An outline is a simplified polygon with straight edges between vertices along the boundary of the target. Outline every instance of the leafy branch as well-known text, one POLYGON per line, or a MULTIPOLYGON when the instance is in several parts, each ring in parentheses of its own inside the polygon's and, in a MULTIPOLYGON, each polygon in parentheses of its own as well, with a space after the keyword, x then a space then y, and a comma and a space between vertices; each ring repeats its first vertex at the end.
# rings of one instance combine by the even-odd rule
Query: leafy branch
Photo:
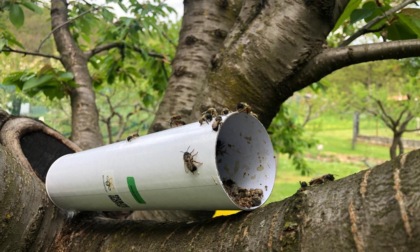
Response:
MULTIPOLYGON (((353 34, 347 39, 342 42, 339 46, 340 47, 348 46, 349 44, 357 38, 365 34, 370 32, 374 32, 375 31, 370 29, 380 21, 385 18, 402 9, 406 6, 412 3, 416 3, 416 0, 407 0, 385 12, 381 15, 376 17, 369 22, 356 32, 353 34)), ((382 29, 383 27, 379 28, 382 29)))
POLYGON ((143 55, 143 54, 147 54, 148 56, 161 59, 162 61, 166 63, 170 63, 170 59, 166 56, 155 52, 146 52, 140 48, 130 45, 123 41, 114 41, 116 42, 107 43, 109 44, 100 45, 88 51, 84 52, 84 54, 86 58, 90 58, 95 55, 101 53, 101 52, 110 50, 114 48, 118 48, 122 49, 123 48, 127 48, 132 50, 143 55))
POLYGON ((19 54, 23 54, 25 57, 26 55, 37 56, 47 58, 53 58, 51 59, 61 60, 61 57, 53 55, 36 52, 32 52, 15 49, 11 48, 7 46, 4 46, 2 50, 0 52, 2 51, 6 52, 10 52, 19 54))
POLYGON ((37 52, 39 52, 43 45, 52 34, 57 30, 64 26, 89 13, 97 9, 98 9, 98 7, 94 7, 81 13, 75 17, 67 20, 68 21, 64 22, 60 25, 51 30, 41 42, 39 46, 36 51, 37 52))

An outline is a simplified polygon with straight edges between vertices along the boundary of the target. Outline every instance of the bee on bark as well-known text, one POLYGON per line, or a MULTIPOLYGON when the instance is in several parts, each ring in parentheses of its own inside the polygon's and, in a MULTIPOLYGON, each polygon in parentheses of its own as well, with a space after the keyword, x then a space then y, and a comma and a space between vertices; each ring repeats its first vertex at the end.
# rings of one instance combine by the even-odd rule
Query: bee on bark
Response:
POLYGON ((208 124, 213 118, 211 114, 209 113, 205 113, 199 120, 200 125, 202 125, 205 121, 208 124))
POLYGON ((303 181, 299 181, 301 187, 299 188, 297 192, 301 192, 306 190, 308 186, 307 182, 303 181))
POLYGON ((320 177, 312 179, 309 183, 309 185, 323 184, 324 183, 330 181, 334 181, 335 178, 334 177, 332 174, 327 174, 325 175, 324 175, 320 177))
POLYGON ((172 116, 170 120, 170 126, 171 128, 181 126, 186 124, 185 122, 181 120, 182 118, 182 116, 180 115, 174 115, 176 116, 172 116))
POLYGON ((215 120, 212 125, 213 130, 217 132, 220 127, 222 124, 222 118, 221 116, 217 116, 215 119, 215 120))
POLYGON ((204 113, 203 111, 202 115, 209 114, 213 117, 219 116, 218 115, 217 111, 216 109, 211 107, 212 108, 208 108, 204 113))
POLYGON ((198 169, 198 166, 202 164, 203 163, 197 162, 199 161, 194 160, 194 158, 198 153, 197 151, 194 155, 194 151, 193 149, 190 153, 188 150, 189 150, 189 146, 185 152, 182 151, 180 152, 183 152, 183 158, 185 171, 186 173, 190 172, 194 174, 198 169))
POLYGON ((135 133, 133 134, 129 136, 128 136, 126 140, 128 141, 126 142, 129 142, 134 139, 140 136, 139 135, 138 133, 135 133))

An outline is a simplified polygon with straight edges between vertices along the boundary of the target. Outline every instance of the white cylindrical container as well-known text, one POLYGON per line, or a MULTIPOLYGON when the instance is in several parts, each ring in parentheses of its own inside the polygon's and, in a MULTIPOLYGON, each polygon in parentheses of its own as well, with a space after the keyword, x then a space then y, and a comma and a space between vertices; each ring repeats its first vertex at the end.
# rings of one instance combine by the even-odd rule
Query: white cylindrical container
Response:
POLYGON ((212 125, 214 121, 200 125, 198 122, 135 138, 129 141, 123 141, 77 153, 65 155, 54 162, 47 173, 46 188, 50 198, 58 207, 69 210, 96 211, 144 210, 149 209, 222 210, 251 210, 257 208, 266 201, 272 191, 276 175, 277 160, 269 137, 263 125, 254 117, 245 113, 235 113, 223 117, 223 121, 218 131, 214 131, 212 125), (193 168, 194 172, 189 171, 188 166, 193 168))

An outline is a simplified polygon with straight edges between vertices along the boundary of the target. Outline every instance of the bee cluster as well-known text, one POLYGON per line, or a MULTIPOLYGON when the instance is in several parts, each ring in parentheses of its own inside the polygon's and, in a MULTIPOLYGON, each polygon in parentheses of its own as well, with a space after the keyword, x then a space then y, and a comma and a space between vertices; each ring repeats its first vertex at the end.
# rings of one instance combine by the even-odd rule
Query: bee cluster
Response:
POLYGON ((263 197, 263 190, 261 189, 249 189, 241 187, 238 186, 233 180, 230 179, 222 181, 223 183, 224 188, 229 195, 234 201, 237 204, 243 207, 249 208, 261 205, 261 200, 263 197))
MULTIPOLYGON (((201 114, 201 116, 198 121, 200 125, 203 125, 204 123, 209 124, 214 118, 214 122, 212 124, 212 129, 217 132, 220 127, 222 124, 222 115, 227 115, 232 112, 227 108, 226 107, 221 109, 219 114, 219 112, 215 108, 211 107, 212 108, 209 108, 201 114)), ((252 111, 251 106, 244 102, 239 102, 236 107, 236 111, 246 113, 258 118, 258 115, 253 112, 252 111)), ((169 122, 171 128, 181 126, 186 124, 182 119, 182 115, 176 115, 172 116, 169 122)))
POLYGON ((334 181, 335 179, 333 175, 331 174, 327 174, 320 177, 315 178, 311 180, 310 179, 309 186, 307 182, 303 181, 299 181, 301 187, 298 190, 298 192, 300 192, 304 191, 310 186, 316 185, 323 184, 330 181, 334 181))
MULTIPOLYGON (((222 124, 222 119, 221 115, 227 115, 232 112, 227 108, 222 108, 220 111, 220 115, 215 108, 210 108, 203 112, 201 118, 198 120, 201 126, 204 122, 208 124, 214 119, 214 121, 212 124, 212 129, 217 132, 220 127, 222 124)), ((258 118, 257 114, 253 113, 250 106, 247 103, 243 102, 239 102, 236 107, 236 111, 238 112, 242 112, 253 115, 254 117, 258 118)))

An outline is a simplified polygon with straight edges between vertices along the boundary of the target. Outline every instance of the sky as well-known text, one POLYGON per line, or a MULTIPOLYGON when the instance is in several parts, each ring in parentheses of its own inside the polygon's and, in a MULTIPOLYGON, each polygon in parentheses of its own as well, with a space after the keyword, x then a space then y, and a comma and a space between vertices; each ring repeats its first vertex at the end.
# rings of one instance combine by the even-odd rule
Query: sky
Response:
MULTIPOLYGON (((184 5, 183 4, 183 0, 167 0, 166 3, 170 6, 175 9, 178 15, 178 19, 182 18, 183 14, 183 9, 184 5)), ((174 18, 175 20, 175 17, 171 17, 174 18)))

